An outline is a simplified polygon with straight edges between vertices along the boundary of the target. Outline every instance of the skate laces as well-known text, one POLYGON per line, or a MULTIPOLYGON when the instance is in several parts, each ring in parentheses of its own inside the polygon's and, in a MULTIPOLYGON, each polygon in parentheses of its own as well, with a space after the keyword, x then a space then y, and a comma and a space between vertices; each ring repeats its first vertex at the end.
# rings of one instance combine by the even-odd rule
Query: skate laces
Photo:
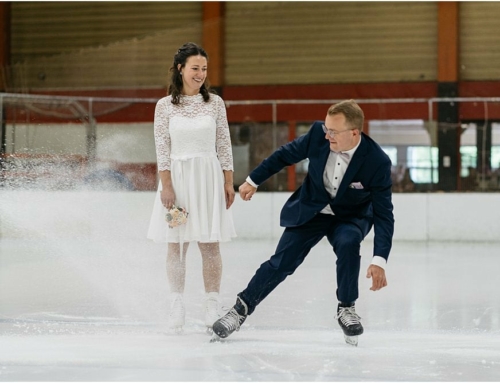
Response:
POLYGON ((235 331, 233 330, 239 331, 241 323, 240 324, 240 319, 244 319, 245 317, 244 316, 240 316, 237 311, 233 308, 229 311, 229 312, 219 320, 221 324, 225 327, 230 331, 235 331))
POLYGON ((349 307, 339 307, 336 317, 336 319, 339 319, 343 324, 347 326, 356 325, 360 324, 360 321, 361 317, 355 312, 355 308, 356 307, 353 306, 349 307))

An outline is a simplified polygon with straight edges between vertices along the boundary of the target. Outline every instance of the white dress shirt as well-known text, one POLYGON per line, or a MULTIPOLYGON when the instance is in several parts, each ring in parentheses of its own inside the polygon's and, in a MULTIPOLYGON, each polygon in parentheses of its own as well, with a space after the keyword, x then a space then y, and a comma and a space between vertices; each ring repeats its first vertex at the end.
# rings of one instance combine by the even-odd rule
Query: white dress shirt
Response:
MULTIPOLYGON (((360 140, 355 147, 347 151, 336 153, 338 152, 330 151, 329 155, 323 176, 325 187, 331 198, 335 198, 340 184, 352 157, 359 146, 360 140)), ((328 214, 334 214, 329 204, 319 213, 328 214)))

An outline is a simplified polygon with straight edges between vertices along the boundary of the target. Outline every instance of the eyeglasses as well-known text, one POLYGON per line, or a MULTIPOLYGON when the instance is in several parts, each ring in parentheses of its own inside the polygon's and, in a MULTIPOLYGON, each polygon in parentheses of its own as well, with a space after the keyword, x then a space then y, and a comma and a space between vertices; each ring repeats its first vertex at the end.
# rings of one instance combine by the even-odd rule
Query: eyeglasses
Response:
POLYGON ((326 127, 323 123, 322 125, 323 131, 329 136, 327 137, 333 138, 337 135, 341 133, 353 130, 354 129, 348 129, 341 131, 330 130, 326 128, 326 127))

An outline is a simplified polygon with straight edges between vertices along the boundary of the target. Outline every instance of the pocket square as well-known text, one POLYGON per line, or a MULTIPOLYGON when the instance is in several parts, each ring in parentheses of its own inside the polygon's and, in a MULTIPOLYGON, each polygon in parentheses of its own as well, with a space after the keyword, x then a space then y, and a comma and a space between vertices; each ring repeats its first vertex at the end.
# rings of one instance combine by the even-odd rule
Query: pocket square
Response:
POLYGON ((349 185, 349 188, 358 189, 364 189, 363 185, 359 182, 354 182, 349 185))

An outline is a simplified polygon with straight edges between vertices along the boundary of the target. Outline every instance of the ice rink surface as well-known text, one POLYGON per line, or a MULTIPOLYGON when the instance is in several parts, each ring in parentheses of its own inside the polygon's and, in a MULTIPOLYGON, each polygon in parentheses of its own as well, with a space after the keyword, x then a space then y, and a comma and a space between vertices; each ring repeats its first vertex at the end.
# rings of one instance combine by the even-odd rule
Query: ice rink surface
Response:
MULTIPOLYGON (((378 293, 369 290, 370 282, 364 274, 371 258, 372 242, 362 243, 362 268, 357 309, 365 329, 357 348, 344 343, 342 332, 335 320, 335 257, 325 239, 316 246, 299 269, 273 292, 247 320, 240 330, 223 342, 211 344, 203 326, 203 288, 199 250, 194 243, 188 250, 186 287, 187 323, 184 335, 169 334, 166 324, 168 309, 168 291, 165 268, 165 246, 135 237, 127 239, 5 238, 0 241, 0 381, 500 381, 500 269, 499 244, 436 243, 394 243, 387 272, 389 286, 378 293)), ((244 288, 258 266, 273 253, 277 241, 236 240, 221 245, 224 267, 221 297, 226 310, 233 305, 236 294, 244 288)))

